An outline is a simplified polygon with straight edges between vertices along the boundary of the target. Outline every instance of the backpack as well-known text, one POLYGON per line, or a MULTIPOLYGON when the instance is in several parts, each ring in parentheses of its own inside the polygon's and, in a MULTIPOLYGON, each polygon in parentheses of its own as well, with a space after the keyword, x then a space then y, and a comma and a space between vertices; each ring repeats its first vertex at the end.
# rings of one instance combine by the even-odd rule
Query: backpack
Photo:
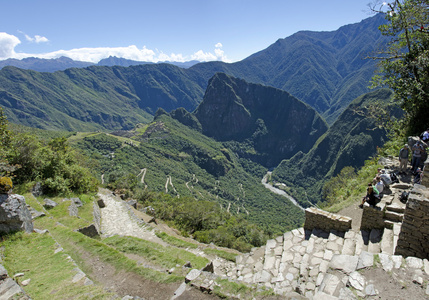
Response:
POLYGON ((399 180, 397 176, 393 171, 391 174, 390 172, 390 177, 392 181, 392 183, 399 183, 399 180))
POLYGON ((399 200, 403 203, 405 204, 407 201, 409 196, 409 192, 407 192, 403 191, 400 196, 399 200))

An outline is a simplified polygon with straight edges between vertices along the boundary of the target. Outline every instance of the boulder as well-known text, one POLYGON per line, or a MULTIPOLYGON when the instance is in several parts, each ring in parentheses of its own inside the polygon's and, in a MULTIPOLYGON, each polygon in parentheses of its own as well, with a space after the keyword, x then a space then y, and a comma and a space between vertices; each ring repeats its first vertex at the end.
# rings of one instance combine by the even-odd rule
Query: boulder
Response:
POLYGON ((42 187, 41 182, 37 182, 33 187, 32 189, 32 193, 34 197, 37 197, 42 195, 43 194, 43 190, 42 187))
POLYGON ((103 199, 98 199, 97 202, 99 208, 104 208, 105 207, 105 203, 104 203, 103 199))
POLYGON ((82 207, 83 205, 82 201, 78 198, 71 198, 70 200, 75 203, 77 207, 82 207))
POLYGON ((44 208, 49 209, 51 209, 57 206, 59 204, 54 201, 50 199, 46 198, 45 200, 44 198, 44 205, 43 203, 44 208))
POLYGON ((0 235, 7 234, 12 232, 24 230, 30 234, 33 230, 32 216, 26 206, 25 199, 23 196, 15 194, 0 194, 0 235))
POLYGON ((136 209, 137 207, 137 201, 133 199, 129 200, 126 202, 126 203, 136 209))

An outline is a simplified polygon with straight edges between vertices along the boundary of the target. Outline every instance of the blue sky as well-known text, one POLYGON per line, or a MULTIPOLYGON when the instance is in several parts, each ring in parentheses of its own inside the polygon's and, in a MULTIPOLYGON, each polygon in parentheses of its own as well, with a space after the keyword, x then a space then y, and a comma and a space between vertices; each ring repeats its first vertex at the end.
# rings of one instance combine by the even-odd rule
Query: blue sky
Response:
POLYGON ((300 1, 278 0, 219 0, 215 1, 205 0, 102 0, 0 0, 0 59, 30 57, 53 58, 65 55, 76 60, 96 62, 111 55, 141 61, 188 61, 194 59, 202 61, 217 60, 232 62, 241 60, 254 53, 264 49, 280 38, 284 38, 302 30, 325 31, 335 30, 344 25, 358 22, 371 16, 367 5, 371 0, 312 0, 300 1))

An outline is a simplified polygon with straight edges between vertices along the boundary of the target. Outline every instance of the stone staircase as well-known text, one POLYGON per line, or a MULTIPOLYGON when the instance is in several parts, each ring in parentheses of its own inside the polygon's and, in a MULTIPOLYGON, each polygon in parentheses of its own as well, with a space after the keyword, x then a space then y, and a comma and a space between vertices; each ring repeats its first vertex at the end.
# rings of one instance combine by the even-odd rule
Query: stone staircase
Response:
POLYGON ((327 232, 316 229, 310 231, 300 228, 285 233, 284 235, 268 241, 265 247, 253 248, 251 252, 238 257, 235 264, 230 265, 226 274, 219 265, 215 265, 215 272, 219 275, 224 275, 235 280, 250 284, 262 285, 273 289, 276 294, 284 295, 298 291, 302 295, 311 298, 317 293, 321 291, 321 284, 332 277, 328 270, 338 263, 338 260, 345 261, 340 263, 344 267, 354 271, 358 267, 356 263, 360 262, 362 267, 372 266, 373 259, 369 265, 358 257, 372 257, 376 254, 383 253, 389 255, 393 255, 395 231, 391 229, 374 229, 370 231, 361 230, 359 233, 351 230, 345 233, 336 231, 327 232), (350 262, 356 266, 346 267, 350 262))

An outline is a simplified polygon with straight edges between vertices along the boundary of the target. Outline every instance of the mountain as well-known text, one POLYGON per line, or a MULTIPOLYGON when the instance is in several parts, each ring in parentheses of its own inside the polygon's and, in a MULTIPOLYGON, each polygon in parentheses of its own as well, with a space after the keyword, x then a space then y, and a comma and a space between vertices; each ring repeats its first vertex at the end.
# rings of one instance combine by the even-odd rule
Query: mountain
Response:
POLYGON ((72 120, 63 121, 57 119, 76 119, 80 122, 89 122, 93 128, 130 128, 130 122, 143 121, 136 114, 153 115, 159 107, 169 112, 181 106, 192 112, 202 100, 210 78, 219 71, 250 82, 272 86, 286 91, 314 108, 331 123, 354 98, 368 92, 368 83, 376 66, 373 60, 362 59, 385 40, 376 28, 385 21, 380 14, 359 23, 345 26, 333 32, 299 32, 287 38, 279 40, 269 47, 239 62, 230 64, 221 62, 198 63, 187 69, 177 67, 170 64, 148 64, 126 67, 91 66, 83 69, 74 68, 49 74, 38 74, 30 70, 22 70, 6 67, 0 70, 0 105, 5 106, 6 115, 14 122, 45 128, 72 129, 86 128, 77 124, 71 125, 72 120), (41 106, 56 107, 59 114, 50 109, 39 112, 41 106), (22 104, 11 107, 11 99, 22 104), (37 120, 28 120, 33 115, 37 120), (102 110, 104 104, 109 109, 102 110), (117 112, 114 106, 120 107, 117 112))
POLYGON ((274 170, 272 174, 272 179, 284 183, 295 189, 294 196, 303 206, 308 206, 307 197, 310 202, 315 203, 321 200, 321 192, 324 182, 340 173, 341 169, 347 166, 358 168, 364 165, 364 161, 376 153, 377 147, 381 147, 387 140, 386 129, 380 126, 376 116, 371 112, 374 107, 379 111, 384 110, 389 111, 395 116, 401 116, 401 112, 397 107, 390 104, 392 92, 386 89, 380 89, 359 97, 352 102, 323 136, 319 139, 308 153, 299 152, 290 159, 282 161, 274 170))
POLYGON ((327 130, 328 126, 316 111, 308 105, 295 98, 285 91, 256 84, 251 84, 241 79, 234 78, 223 73, 217 73, 209 82, 204 98, 194 113, 201 125, 202 133, 221 141, 237 141, 249 145, 250 143, 259 156, 257 160, 267 166, 276 166, 282 159, 290 157, 299 151, 307 152, 318 138, 327 130))
MULTIPOLYGON (((94 65, 103 66, 121 66, 125 67, 146 64, 156 64, 152 62, 138 61, 115 57, 111 56, 101 60, 96 64, 90 62, 76 61, 67 57, 63 56, 59 58, 49 59, 45 59, 33 57, 25 58, 21 60, 15 59, 8 59, 0 61, 0 69, 7 66, 12 66, 23 69, 32 70, 40 72, 48 72, 63 71, 69 68, 83 68, 94 65)), ((183 68, 188 68, 200 62, 192 59, 192 61, 182 62, 171 62, 167 61, 163 62, 158 62, 157 64, 168 63, 183 68)))
POLYGON ((12 66, 23 69, 27 69, 36 71, 41 72, 53 72, 70 68, 82 68, 87 67, 93 65, 93 63, 73 60, 67 57, 61 56, 63 57, 52 59, 44 59, 32 57, 20 60, 16 59, 8 59, 0 61, 0 69, 7 66, 12 66))
MULTIPOLYGON (((110 56, 109 58, 103 59, 98 62, 97 65, 102 66, 121 66, 125 67, 137 65, 148 64, 154 64, 156 63, 148 62, 138 61, 121 58, 110 56)), ((182 62, 169 62, 171 61, 158 62, 155 64, 161 64, 165 63, 174 65, 183 68, 188 68, 198 63, 199 63, 199 61, 193 60, 192 61, 182 62)))
POLYGON ((331 125, 341 111, 355 98, 365 93, 369 92, 368 83, 376 67, 376 61, 365 58, 386 43, 387 39, 380 34, 378 27, 385 23, 383 16, 379 14, 358 23, 344 26, 335 31, 329 32, 323 32, 301 31, 286 38, 280 39, 267 48, 239 62, 232 64, 213 62, 196 65, 190 68, 204 78, 211 77, 212 72, 223 72, 236 77, 244 79, 249 82, 258 83, 278 88, 287 91, 297 98, 313 107, 327 119, 331 125))
POLYGON ((183 69, 167 64, 160 65, 143 65, 126 67, 102 67, 92 66, 84 69, 74 68, 52 73, 42 73, 10 67, 6 67, 0 70, 0 104, 4 109, 10 121, 18 124, 47 129, 83 130, 106 129, 128 129, 134 127, 135 123, 149 122, 158 107, 163 107, 169 111, 181 106, 191 111, 197 106, 199 97, 203 94, 203 90, 187 77, 183 69))

